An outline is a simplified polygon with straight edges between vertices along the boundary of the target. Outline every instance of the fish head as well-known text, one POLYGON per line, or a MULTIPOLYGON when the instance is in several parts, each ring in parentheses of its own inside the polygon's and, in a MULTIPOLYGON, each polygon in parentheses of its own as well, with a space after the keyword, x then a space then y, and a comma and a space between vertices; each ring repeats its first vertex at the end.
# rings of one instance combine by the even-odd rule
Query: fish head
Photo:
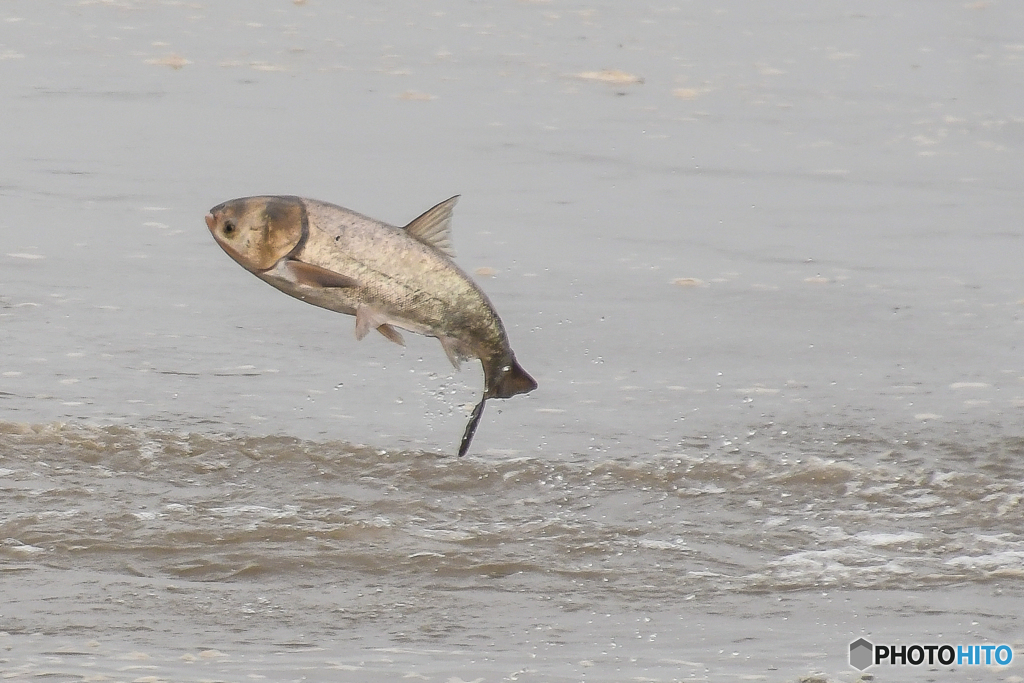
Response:
POLYGON ((214 238, 227 254, 248 270, 256 273, 268 270, 297 247, 309 228, 304 202, 296 197, 270 196, 234 199, 213 207, 205 217, 206 223, 214 238))

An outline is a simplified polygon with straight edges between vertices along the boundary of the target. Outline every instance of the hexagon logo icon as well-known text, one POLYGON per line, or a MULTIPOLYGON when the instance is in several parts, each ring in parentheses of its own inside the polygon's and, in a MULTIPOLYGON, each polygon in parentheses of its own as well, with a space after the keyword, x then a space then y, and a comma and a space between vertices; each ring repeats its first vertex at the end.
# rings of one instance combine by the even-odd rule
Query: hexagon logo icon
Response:
POLYGON ((862 671, 873 664, 873 644, 863 638, 860 638, 850 644, 850 650, 849 661, 850 665, 857 669, 862 671))

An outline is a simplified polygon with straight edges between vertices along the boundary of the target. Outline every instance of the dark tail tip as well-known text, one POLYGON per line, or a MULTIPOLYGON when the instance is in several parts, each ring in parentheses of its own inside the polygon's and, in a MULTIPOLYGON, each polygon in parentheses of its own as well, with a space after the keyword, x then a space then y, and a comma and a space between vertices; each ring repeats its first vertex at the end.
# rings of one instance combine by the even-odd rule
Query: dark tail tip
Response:
POLYGON ((509 398, 516 395, 528 393, 538 387, 537 383, 518 363, 513 356, 508 371, 503 367, 499 369, 493 382, 488 383, 488 398, 509 398))
POLYGON ((484 407, 487 399, 483 398, 475 407, 471 414, 463 435, 458 453, 458 457, 463 457, 468 451, 483 412, 484 407))

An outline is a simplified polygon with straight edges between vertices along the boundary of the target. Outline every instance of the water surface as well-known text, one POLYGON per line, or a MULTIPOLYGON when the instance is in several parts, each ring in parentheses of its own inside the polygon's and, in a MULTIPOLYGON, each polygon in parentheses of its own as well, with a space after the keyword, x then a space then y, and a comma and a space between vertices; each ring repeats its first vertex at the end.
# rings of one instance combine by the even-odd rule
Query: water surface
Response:
MULTIPOLYGON (((0 12, 0 68, 6 87, 0 187, 0 616, 1 670, 14 676, 125 680, 378 680, 409 675, 428 680, 857 680, 846 660, 848 643, 862 635, 877 642, 1008 643, 1024 654, 1020 615, 1024 570, 1021 210, 1024 16, 1012 3, 796 3, 769 9, 739 3, 644 5, 562 2, 395 3, 354 8, 270 0, 244 3, 8 2, 0 12), (230 197, 264 193, 310 195, 401 226, 439 200, 461 193, 453 228, 459 264, 478 279, 502 316, 519 359, 541 388, 489 408, 468 458, 451 457, 483 382, 478 366, 454 373, 435 340, 408 337, 405 351, 375 336, 356 343, 353 319, 292 301, 241 270, 212 241, 201 217, 230 197)), ((1016 680, 1011 669, 905 668, 898 680, 1016 680)))

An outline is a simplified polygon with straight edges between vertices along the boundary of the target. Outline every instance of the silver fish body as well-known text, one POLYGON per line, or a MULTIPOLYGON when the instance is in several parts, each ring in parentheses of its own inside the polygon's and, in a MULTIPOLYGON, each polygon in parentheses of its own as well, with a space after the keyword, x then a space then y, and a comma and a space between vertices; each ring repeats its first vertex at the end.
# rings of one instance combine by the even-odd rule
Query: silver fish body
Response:
POLYGON ((398 328, 438 338, 453 365, 472 357, 481 360, 485 379, 484 396, 473 413, 458 454, 466 453, 487 398, 506 398, 531 391, 538 385, 517 363, 503 324, 486 295, 452 260, 450 237, 451 210, 458 198, 452 198, 432 208, 402 229, 326 202, 289 196, 259 196, 231 200, 212 208, 205 221, 217 242, 234 260, 261 279, 289 295, 322 308, 356 316, 356 338, 361 339, 373 328, 395 343, 404 344, 398 328))

